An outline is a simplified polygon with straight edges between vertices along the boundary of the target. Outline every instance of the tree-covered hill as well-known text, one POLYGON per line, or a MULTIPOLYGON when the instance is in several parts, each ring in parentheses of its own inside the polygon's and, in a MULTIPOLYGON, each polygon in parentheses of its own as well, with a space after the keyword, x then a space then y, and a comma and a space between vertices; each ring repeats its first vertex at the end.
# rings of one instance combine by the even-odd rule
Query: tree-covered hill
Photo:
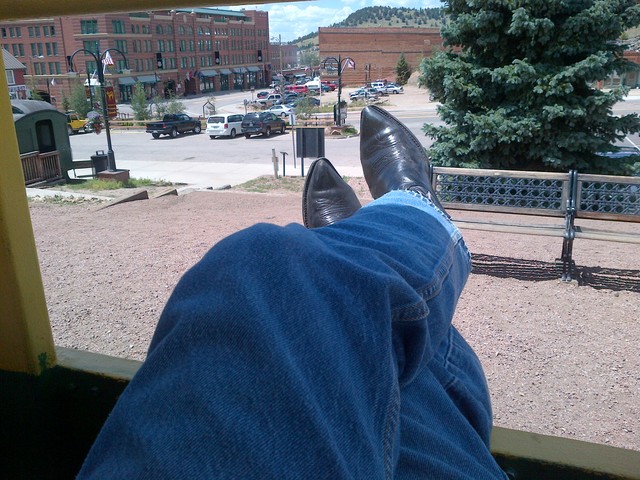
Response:
MULTIPOLYGON (((344 20, 330 26, 337 29, 341 27, 350 28, 380 27, 429 28, 440 28, 444 21, 443 8, 424 8, 418 9, 401 7, 373 6, 361 9, 351 14, 344 20)), ((317 31, 295 39, 289 43, 296 44, 302 48, 308 48, 312 45, 317 45, 318 41, 318 34, 317 31)))

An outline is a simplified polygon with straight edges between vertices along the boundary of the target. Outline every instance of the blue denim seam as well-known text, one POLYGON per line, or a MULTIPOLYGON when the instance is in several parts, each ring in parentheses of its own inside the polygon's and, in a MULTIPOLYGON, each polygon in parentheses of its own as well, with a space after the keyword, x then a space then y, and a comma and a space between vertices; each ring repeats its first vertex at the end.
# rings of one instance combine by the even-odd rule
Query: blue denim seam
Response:
POLYGON ((394 478, 394 467, 395 463, 394 450, 396 447, 394 443, 399 422, 400 412, 400 393, 398 383, 393 383, 393 389, 387 413, 387 419, 385 423, 384 443, 383 447, 385 479, 390 480, 394 478))

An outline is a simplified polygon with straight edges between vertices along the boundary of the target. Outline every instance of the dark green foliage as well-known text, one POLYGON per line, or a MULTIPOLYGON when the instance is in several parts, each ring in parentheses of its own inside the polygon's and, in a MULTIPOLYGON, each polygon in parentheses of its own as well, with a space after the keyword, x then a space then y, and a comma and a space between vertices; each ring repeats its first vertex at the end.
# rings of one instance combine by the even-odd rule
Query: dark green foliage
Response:
POLYGON ((640 23, 640 9, 634 0, 522 0, 518 1, 500 0, 469 1, 451 0, 447 11, 449 22, 441 29, 446 49, 421 62, 421 81, 442 104, 438 111, 446 126, 424 125, 425 133, 436 140, 429 153, 439 165, 567 171, 570 167, 583 171, 625 173, 618 160, 603 160, 595 155, 627 134, 640 131, 640 120, 636 114, 617 117, 612 115, 612 106, 623 98, 628 89, 620 86, 609 91, 597 90, 595 82, 605 79, 614 72, 621 74, 638 68, 623 57, 625 45, 617 41, 625 30, 640 23))
POLYGON ((401 85, 405 85, 409 79, 411 73, 411 68, 406 59, 403 53, 400 56, 400 57, 396 66, 396 82, 401 85))

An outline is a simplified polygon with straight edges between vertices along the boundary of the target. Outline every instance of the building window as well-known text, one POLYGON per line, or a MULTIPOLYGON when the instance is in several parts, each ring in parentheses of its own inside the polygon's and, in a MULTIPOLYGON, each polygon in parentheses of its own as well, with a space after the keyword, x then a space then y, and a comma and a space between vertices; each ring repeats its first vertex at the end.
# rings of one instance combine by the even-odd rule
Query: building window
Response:
POLYGON ((163 40, 158 40, 157 42, 158 48, 158 52, 165 52, 165 41, 163 40))
POLYGON ((98 32, 98 27, 97 20, 81 20, 81 33, 84 34, 97 34, 98 32))
MULTIPOLYGON (((14 57, 18 57, 18 46, 17 44, 13 44, 12 47, 14 57)), ((4 45, 5 48, 8 48, 8 45, 4 45)))
POLYGON ((115 48, 117 48, 119 50, 124 53, 128 53, 128 49, 127 40, 115 40, 115 48))
POLYGON ((33 38, 34 36, 34 28, 32 27, 28 27, 28 33, 30 38, 33 38))
POLYGON ((185 34, 185 30, 183 26, 179 26, 178 30, 179 34, 179 35, 183 35, 185 34))
POLYGON ((49 26, 50 36, 52 37, 56 36, 55 26, 51 25, 53 26, 49 26))
POLYGON ((181 68, 187 68, 188 65, 187 60, 188 60, 187 57, 181 57, 181 68))
POLYGON ((83 48, 93 53, 98 53, 100 48, 99 41, 95 40, 91 40, 93 41, 83 41, 83 48))
POLYGON ((164 33, 162 25, 158 24, 156 27, 156 34, 161 35, 165 34, 164 33))
POLYGON ((116 62, 116 66, 117 70, 121 72, 129 68, 127 62, 124 60, 117 60, 116 62))
POLYGON ((166 28, 166 34, 169 35, 173 35, 173 27, 171 25, 167 25, 166 28))
POLYGON ((173 40, 169 40, 167 41, 168 51, 170 52, 174 52, 175 50, 175 44, 173 40))
POLYGON ((112 29, 114 34, 124 34, 125 32, 125 25, 124 21, 120 20, 113 20, 112 23, 112 29))
POLYGON ((2 34, 2 38, 7 38, 7 29, 4 27, 3 26, 1 30, 2 34))
POLYGON ((15 79, 13 70, 5 70, 7 82, 10 85, 14 85, 15 83, 15 79))
POLYGON ((21 27, 16 27, 16 35, 19 39, 20 38, 22 37, 21 32, 21 27))
POLYGON ((39 38, 41 35, 40 28, 41 27, 38 26, 34 27, 35 35, 35 36, 39 38))
POLYGON ((191 26, 187 26, 187 34, 192 37, 194 32, 192 27, 191 26))
POLYGON ((97 71, 97 64, 95 61, 91 60, 90 61, 86 61, 85 65, 86 67, 86 71, 89 72, 96 73, 97 71))

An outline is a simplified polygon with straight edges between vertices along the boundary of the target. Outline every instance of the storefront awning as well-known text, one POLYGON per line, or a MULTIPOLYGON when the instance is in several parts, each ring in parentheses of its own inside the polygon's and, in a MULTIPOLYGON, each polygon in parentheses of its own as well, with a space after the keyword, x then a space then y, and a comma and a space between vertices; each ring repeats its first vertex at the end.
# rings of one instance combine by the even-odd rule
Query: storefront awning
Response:
POLYGON ((211 69, 209 70, 203 70, 200 72, 201 76, 208 77, 214 77, 218 75, 218 72, 215 70, 211 69))
POLYGON ((241 74, 246 73, 246 71, 247 71, 245 67, 235 67, 232 69, 234 73, 241 74))
POLYGON ((247 69, 250 72, 257 72, 261 71, 260 67, 254 66, 248 66, 247 69))
POLYGON ((221 68, 220 71, 221 74, 224 75, 230 75, 232 72, 228 69, 221 68))
POLYGON ((134 77, 121 77, 119 78, 118 79, 118 83, 121 85, 134 85, 136 82, 134 77))
POLYGON ((137 78, 139 82, 144 83, 156 83, 160 81, 160 79, 155 75, 139 75, 137 78))

